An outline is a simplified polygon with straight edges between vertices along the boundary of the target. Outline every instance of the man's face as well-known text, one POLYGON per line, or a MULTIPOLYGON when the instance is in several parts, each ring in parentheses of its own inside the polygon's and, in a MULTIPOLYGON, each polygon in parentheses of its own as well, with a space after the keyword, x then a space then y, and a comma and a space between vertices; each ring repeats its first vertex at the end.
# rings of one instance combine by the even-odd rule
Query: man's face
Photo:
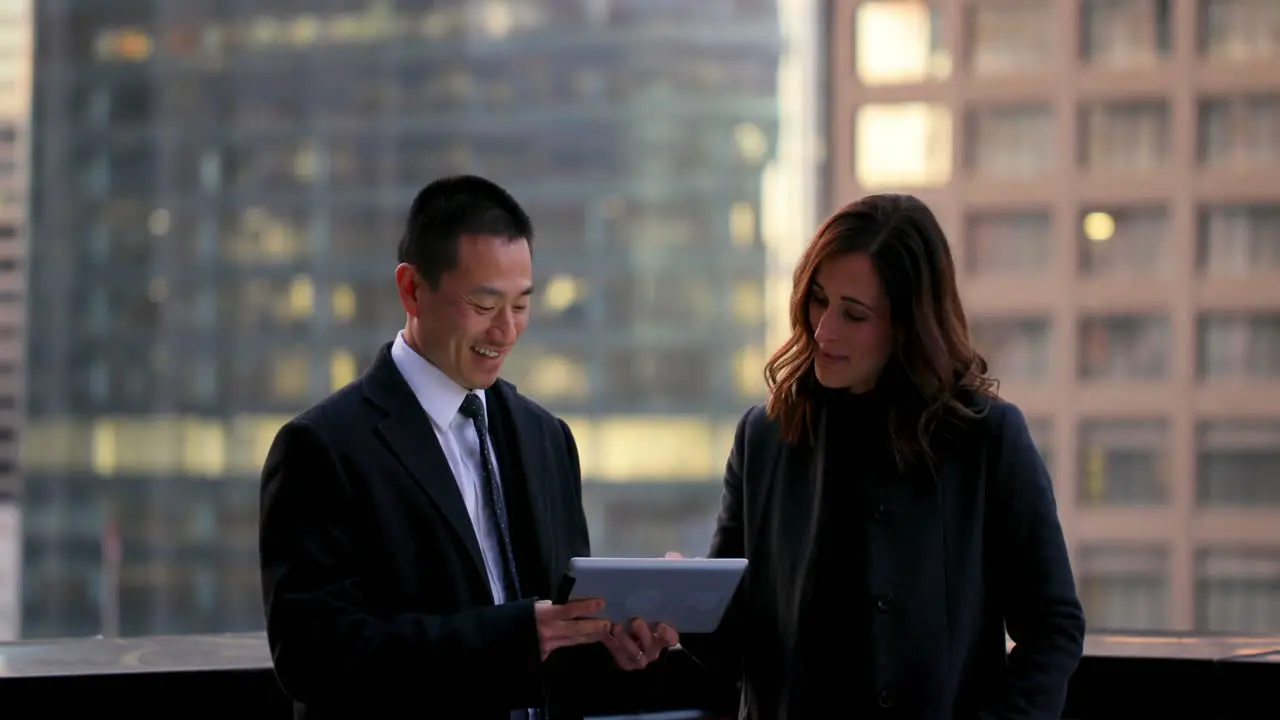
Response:
POLYGON ((530 297, 533 289, 531 251, 527 241, 503 236, 467 235, 459 238, 456 268, 442 275, 438 288, 433 290, 410 265, 402 264, 397 268, 396 277, 402 303, 410 317, 407 329, 415 349, 463 388, 470 390, 487 388, 498 379, 504 360, 528 324, 530 297))

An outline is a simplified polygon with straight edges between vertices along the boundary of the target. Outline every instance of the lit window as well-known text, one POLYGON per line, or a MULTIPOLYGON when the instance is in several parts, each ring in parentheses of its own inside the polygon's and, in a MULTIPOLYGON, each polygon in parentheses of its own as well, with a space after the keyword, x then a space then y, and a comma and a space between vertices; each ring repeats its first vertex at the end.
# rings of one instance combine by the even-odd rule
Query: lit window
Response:
POLYGON ((735 384, 738 394, 743 397, 754 399, 763 398, 767 389, 764 378, 763 369, 766 361, 764 349, 758 346, 740 347, 735 356, 735 384))
MULTIPOLYGON (((638 415, 634 416, 608 418, 597 423, 592 433, 596 442, 591 470, 595 479, 609 481, 661 480, 670 481, 682 480, 704 482, 717 477, 723 472, 726 445, 716 442, 721 439, 714 425, 704 420, 688 418, 638 415)), ((584 474, 588 466, 584 461, 584 474)))
POLYGON ((590 388, 589 377, 583 364, 565 356, 554 354, 541 354, 532 360, 522 385, 531 395, 550 400, 569 399, 581 399, 586 397, 590 388))
POLYGON ((171 227, 171 216, 168 210, 161 208, 153 211, 150 215, 148 221, 148 228, 153 235, 158 237, 166 235, 169 231, 171 227))
POLYGON ((357 364, 355 358, 349 351, 340 350, 333 353, 330 360, 330 380, 332 389, 336 391, 355 380, 357 373, 357 364))
POLYGON ((340 322, 348 322, 354 318, 357 310, 357 298, 354 290, 349 284, 339 284, 332 290, 331 307, 334 319, 340 322))
POLYGON ((734 287, 733 300, 733 314, 736 321, 745 324, 754 324, 763 320, 765 313, 762 283, 756 280, 738 282, 734 287))
POLYGON ((751 204, 746 202, 737 202, 732 205, 730 212, 730 227, 733 244, 741 246, 749 246, 754 243, 757 233, 757 214, 751 204))
POLYGON ((856 68, 860 80, 867 85, 901 84, 944 79, 950 75, 952 64, 951 54, 943 45, 938 11, 930 3, 898 0, 876 0, 859 4, 855 24, 856 68))
POLYGON ((872 190, 914 187, 943 186, 949 181, 952 170, 952 117, 949 109, 942 105, 913 102, 909 103, 864 105, 858 111, 855 134, 855 172, 858 182, 863 188, 872 190))
POLYGON ((183 473, 187 475, 215 479, 222 479, 226 471, 226 445, 225 428, 221 422, 202 420, 189 420, 183 422, 181 426, 182 437, 181 442, 182 453, 181 466, 183 473))
POLYGON ((740 123, 734 129, 734 138, 740 157, 750 162, 759 162, 765 157, 768 151, 768 138, 764 131, 757 125, 749 123, 740 123))
POLYGON ((313 282, 309 276, 303 275, 294 279, 290 284, 287 296, 287 316, 297 319, 309 317, 314 310, 315 292, 313 282))
POLYGON ((570 275, 556 275, 549 279, 542 294, 543 302, 547 310, 553 313, 560 313, 575 304, 580 299, 582 292, 582 281, 570 275))
POLYGON ((115 423, 107 420, 96 423, 92 431, 92 469, 95 474, 106 477, 112 476, 116 468, 116 453, 117 443, 115 423))
POLYGON ((136 62, 149 58, 153 49, 152 39, 145 33, 137 29, 127 28, 107 31, 99 35, 95 44, 95 50, 98 57, 104 60, 118 60, 136 62))
POLYGON ((307 395, 309 384, 309 367, 308 358, 301 354, 277 358, 272 365, 271 380, 272 394, 279 400, 301 400, 307 395))

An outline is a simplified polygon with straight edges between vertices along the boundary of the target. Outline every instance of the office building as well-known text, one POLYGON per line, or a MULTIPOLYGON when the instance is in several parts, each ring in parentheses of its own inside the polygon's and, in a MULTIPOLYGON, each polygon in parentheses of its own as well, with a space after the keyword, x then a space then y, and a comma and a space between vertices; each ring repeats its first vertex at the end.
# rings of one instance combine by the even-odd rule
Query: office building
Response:
POLYGON ((404 320, 391 280, 395 249, 410 201, 421 186, 437 176, 474 171, 506 185, 535 218, 538 296, 533 324, 506 373, 522 389, 571 421, 578 438, 597 553, 647 554, 667 549, 699 551, 709 533, 733 422, 759 394, 765 332, 761 178, 776 149, 779 30, 774 2, 578 1, 347 2, 345 10, 304 11, 294 3, 136 2, 90 3, 50 0, 38 3, 30 316, 29 381, 23 629, 28 637, 251 630, 262 626, 257 560, 258 471, 273 434, 293 413, 356 377, 404 320))
POLYGON ((1091 629, 1169 629, 1232 632, 1280 632, 1280 5, 1272 0, 835 0, 831 31, 830 181, 836 203, 879 190, 913 191, 936 209, 952 237, 974 340, 992 362, 1004 395, 1023 407, 1055 478, 1059 503, 1091 629))

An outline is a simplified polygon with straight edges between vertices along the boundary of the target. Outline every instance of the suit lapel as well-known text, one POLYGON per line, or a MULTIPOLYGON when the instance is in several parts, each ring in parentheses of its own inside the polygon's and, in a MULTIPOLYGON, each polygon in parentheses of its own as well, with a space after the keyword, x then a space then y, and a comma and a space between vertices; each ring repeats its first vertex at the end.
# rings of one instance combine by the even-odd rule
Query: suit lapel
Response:
POLYGON ((388 414, 377 426, 377 432, 420 487, 439 509, 473 560, 474 567, 485 578, 484 564, 476 534, 454 476, 428 417, 392 360, 390 353, 391 344, 387 344, 382 349, 363 379, 366 396, 388 414))
POLYGON ((516 475, 525 479, 531 521, 539 566, 546 575, 548 586, 553 592, 561 579, 555 576, 557 565, 554 561, 554 540, 546 503, 551 493, 563 492, 552 484, 550 475, 556 469, 549 459, 548 441, 544 434, 544 425, 520 400, 513 386, 500 379, 486 391, 487 400, 497 400, 492 404, 503 408, 510 414, 514 437, 507 437, 504 444, 515 451, 515 457, 511 459, 522 470, 516 475))

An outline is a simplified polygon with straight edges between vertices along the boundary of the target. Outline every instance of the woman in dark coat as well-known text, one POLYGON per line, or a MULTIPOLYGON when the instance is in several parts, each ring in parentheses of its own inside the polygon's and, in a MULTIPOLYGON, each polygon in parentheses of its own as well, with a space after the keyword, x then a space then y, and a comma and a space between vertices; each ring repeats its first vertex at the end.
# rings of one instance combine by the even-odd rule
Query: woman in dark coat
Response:
POLYGON ((763 720, 883 716, 936 719, 1059 718, 1069 679, 1081 655, 1085 628, 1049 477, 1018 407, 999 399, 983 358, 971 347, 948 242, 931 210, 911 195, 873 195, 848 205, 826 221, 798 262, 791 299, 791 336, 767 364, 768 402, 742 416, 729 459, 711 557, 747 557, 751 563, 729 614, 713 636, 684 636, 683 645, 699 662, 742 681, 741 717, 763 720))

